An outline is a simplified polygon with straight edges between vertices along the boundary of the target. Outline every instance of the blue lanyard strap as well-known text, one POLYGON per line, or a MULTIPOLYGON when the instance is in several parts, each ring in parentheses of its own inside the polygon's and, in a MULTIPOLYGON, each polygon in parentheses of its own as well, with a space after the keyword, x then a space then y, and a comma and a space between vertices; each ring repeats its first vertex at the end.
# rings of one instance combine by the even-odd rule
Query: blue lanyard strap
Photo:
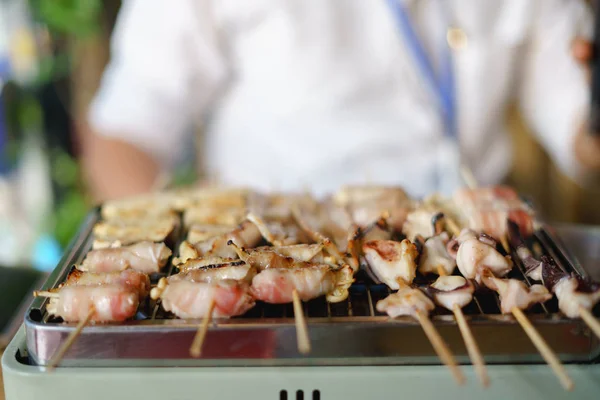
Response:
POLYGON ((409 14, 401 0, 386 0, 395 18, 398 27, 423 77, 436 95, 443 118, 446 125, 446 134, 456 138, 457 134, 456 108, 455 93, 455 85, 451 53, 449 48, 445 45, 439 74, 436 74, 432 61, 428 56, 421 41, 416 33, 410 18, 409 14))

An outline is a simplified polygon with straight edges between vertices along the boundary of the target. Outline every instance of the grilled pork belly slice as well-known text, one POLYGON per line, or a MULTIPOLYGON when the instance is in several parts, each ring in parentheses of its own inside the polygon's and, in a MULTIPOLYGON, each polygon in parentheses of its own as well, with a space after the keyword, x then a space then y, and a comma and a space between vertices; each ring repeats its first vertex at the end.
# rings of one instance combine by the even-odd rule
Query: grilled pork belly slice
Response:
POLYGON ((225 280, 245 281, 250 283, 257 272, 255 267, 240 260, 221 264, 206 265, 198 268, 188 269, 171 277, 171 282, 179 280, 189 280, 195 282, 203 282, 210 283, 225 280))
POLYGON ((197 243, 209 240, 209 239, 224 235, 234 230, 236 226, 220 225, 193 224, 188 228, 187 241, 190 243, 197 243))
POLYGON ((533 232, 534 227, 533 218, 533 212, 529 206, 521 200, 516 192, 511 188, 504 186, 495 186, 473 189, 461 189, 454 194, 453 199, 458 209, 462 210, 462 215, 471 229, 484 232, 498 240, 507 235, 507 229, 506 220, 510 219, 518 225, 523 235, 530 236, 533 232))
POLYGON ((509 257, 505 257, 498 252, 495 247, 490 245, 487 239, 480 239, 471 237, 460 244, 457 254, 456 260, 458 268, 463 276, 468 279, 474 279, 480 282, 482 274, 484 270, 490 270, 496 276, 504 276, 509 273, 512 268, 512 263, 509 257))
POLYGON ((348 295, 348 289, 354 280, 352 270, 348 265, 338 269, 323 264, 313 264, 298 268, 269 268, 262 271, 253 278, 251 292, 256 299, 269 303, 276 304, 290 303, 294 299, 292 294, 295 289, 301 300, 306 301, 326 295, 328 301, 333 302, 343 301, 348 295))
POLYGON ((482 276, 482 280, 485 285, 499 294, 501 305, 501 310, 503 314, 509 314, 514 307, 523 310, 527 309, 534 304, 545 302, 553 297, 543 285, 533 285, 528 287, 521 281, 514 279, 503 279, 494 277, 490 271, 485 271, 482 276))
POLYGON ((139 294, 140 301, 146 298, 150 290, 150 281, 148 275, 132 269, 127 269, 122 271, 105 273, 83 272, 77 269, 73 269, 69 274, 66 280, 61 286, 95 286, 119 284, 135 289, 139 294))
POLYGON ((51 297, 46 310, 52 315, 59 317, 68 322, 76 322, 85 319, 93 306, 95 311, 90 321, 99 322, 120 322, 134 317, 136 313, 139 303, 139 292, 133 287, 121 284, 104 284, 106 285, 91 286, 69 285, 56 290, 58 297, 51 297))
POLYGON ((216 302, 212 317, 229 317, 243 314, 254 306, 255 302, 249 292, 249 287, 248 283, 232 280, 222 280, 207 282, 199 282, 191 280, 190 276, 184 277, 175 275, 159 283, 158 287, 153 289, 151 294, 153 298, 160 298, 164 309, 183 319, 200 318, 207 316, 211 301, 216 302))
POLYGON ((235 250, 227 243, 231 241, 241 248, 248 248, 256 246, 260 241, 262 237, 260 232, 256 226, 251 221, 244 221, 239 226, 228 232, 197 243, 191 243, 187 241, 182 242, 179 249, 179 257, 173 261, 175 265, 184 263, 191 259, 203 257, 208 257, 237 258, 235 250))
POLYGON ((301 268, 307 266, 311 266, 310 262, 323 263, 325 258, 323 254, 323 245, 295 245, 276 247, 263 247, 246 250, 237 246, 232 242, 229 242, 236 252, 240 259, 255 267, 259 270, 263 270, 269 268, 301 268))
POLYGON ((347 210, 350 214, 353 222, 362 227, 367 226, 380 217, 382 213, 387 212, 389 216, 387 219, 390 226, 397 231, 401 230, 408 212, 412 206, 412 202, 404 190, 398 187, 393 187, 364 185, 365 186, 346 186, 341 188, 333 197, 333 203, 347 210))
POLYGON ((417 247, 407 239, 400 242, 385 240, 375 240, 364 243, 362 248, 367 267, 370 271, 370 275, 374 275, 375 278, 389 287, 394 290, 400 288, 399 279, 406 283, 411 283, 415 277, 417 267, 415 261, 418 255, 417 247))
POLYGON ((439 274, 440 268, 444 271, 446 275, 450 275, 454 270, 456 263, 455 259, 448 254, 446 243, 450 240, 448 234, 444 232, 438 235, 433 236, 427 239, 424 243, 422 253, 419 262, 419 272, 424 275, 431 274, 439 274))
POLYGON ((148 274, 160 271, 166 264, 171 254, 171 250, 163 243, 156 243, 148 241, 145 241, 122 247, 97 249, 90 251, 86 256, 81 265, 77 266, 78 270, 93 272, 110 272, 121 271, 130 268, 148 274))
POLYGON ((435 282, 428 287, 428 291, 436 303, 449 310, 452 310, 456 304, 460 309, 464 307, 472 301, 474 290, 474 285, 468 280, 460 276, 440 276, 435 282))
POLYGON ((144 241, 159 242, 163 242, 167 240, 179 224, 179 217, 175 214, 168 214, 158 219, 130 219, 110 220, 98 222, 94 227, 93 232, 95 240, 93 246, 94 249, 106 247, 116 242, 120 243, 120 245, 127 245, 144 241))
POLYGON ((405 286, 399 289, 396 293, 391 294, 387 297, 377 302, 376 309, 380 312, 386 313, 393 318, 400 316, 416 316, 417 311, 423 312, 427 314, 435 308, 434 303, 423 292, 418 289, 405 286))
POLYGON ((189 227, 196 225, 208 226, 212 225, 221 226, 229 226, 230 230, 241 223, 245 218, 246 211, 245 208, 222 208, 202 206, 203 207, 195 207, 188 209, 184 212, 183 218, 184 226, 189 227))

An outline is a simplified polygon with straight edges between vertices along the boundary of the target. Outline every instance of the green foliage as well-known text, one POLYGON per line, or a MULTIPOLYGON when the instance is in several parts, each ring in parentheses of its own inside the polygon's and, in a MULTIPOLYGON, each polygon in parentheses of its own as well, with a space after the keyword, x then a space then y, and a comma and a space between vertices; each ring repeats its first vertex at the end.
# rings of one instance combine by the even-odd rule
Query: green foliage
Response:
POLYGON ((102 0, 30 0, 32 9, 37 11, 38 17, 52 30, 57 32, 81 37, 95 34, 99 28, 99 18, 102 12, 103 5, 102 0))

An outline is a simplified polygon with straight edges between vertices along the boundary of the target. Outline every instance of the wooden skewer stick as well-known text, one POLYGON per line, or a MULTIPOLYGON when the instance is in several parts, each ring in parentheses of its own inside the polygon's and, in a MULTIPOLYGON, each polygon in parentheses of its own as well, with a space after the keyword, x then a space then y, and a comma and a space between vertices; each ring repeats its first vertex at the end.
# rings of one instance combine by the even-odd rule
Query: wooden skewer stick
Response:
POLYGON ((95 307, 92 306, 84 319, 80 320, 73 332, 71 332, 65 341, 51 359, 47 367, 48 372, 52 372, 58 365, 62 360, 64 356, 69 349, 75 341, 83 329, 89 322, 95 313, 95 307))
POLYGON ((34 297, 41 297, 58 298, 60 297, 60 293, 56 292, 46 291, 34 291, 33 294, 34 297))
POLYGON ((204 317, 203 320, 198 329, 192 343, 190 347, 190 355, 196 358, 200 357, 202 348, 208 329, 213 313, 216 304, 214 296, 209 303, 209 307, 207 313, 204 317))
POLYGON ((472 332, 464 316, 462 309, 455 303, 453 310, 454 315, 466 346, 470 358, 476 373, 483 387, 488 387, 490 382, 485 363, 479 348, 472 334, 472 332))
POLYGON ((571 391, 575 385, 566 372, 562 364, 556 355, 551 349, 543 338, 531 323, 522 310, 514 306, 511 311, 516 320, 518 321, 525 332, 536 347, 539 352, 558 378, 561 384, 567 391, 571 391))
POLYGON ((297 343, 298 349, 301 354, 308 354, 311 350, 311 346, 306 323, 304 316, 302 305, 300 298, 296 289, 294 289, 292 293, 293 299, 293 305, 295 321, 297 337, 297 343))
POLYGON ((449 348, 427 315, 422 310, 417 310, 415 315, 422 328, 440 359, 450 370, 454 378, 458 385, 463 385, 465 382, 465 378, 449 348))
MULTIPOLYGON (((462 309, 456 304, 455 304, 452 310, 453 312, 470 358, 475 371, 481 382, 482 386, 487 387, 489 386, 489 378, 483 357, 477 344, 474 338, 471 330, 464 316, 462 309)), ((438 275, 442 276, 446 276, 448 275, 441 265, 438 268, 438 275)))
POLYGON ((510 251, 510 247, 506 235, 502 235, 502 236, 500 239, 501 244, 506 253, 509 255, 511 254, 510 251))
POLYGON ((579 312, 580 310, 580 315, 582 319, 597 337, 600 339, 600 323, 589 310, 583 307, 580 307, 579 312))
POLYGON ((475 189, 479 186, 478 185, 477 181, 472 171, 469 167, 464 164, 460 164, 460 173, 466 185, 471 189, 475 189))

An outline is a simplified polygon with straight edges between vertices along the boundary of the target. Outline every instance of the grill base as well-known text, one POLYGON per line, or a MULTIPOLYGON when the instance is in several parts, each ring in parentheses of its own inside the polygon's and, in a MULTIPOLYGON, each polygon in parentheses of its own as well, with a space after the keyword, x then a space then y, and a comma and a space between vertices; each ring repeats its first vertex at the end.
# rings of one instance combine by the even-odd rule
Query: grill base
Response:
POLYGON ((442 398, 446 400, 487 399, 586 399, 595 398, 600 391, 600 364, 578 365, 567 365, 566 370, 575 382, 574 392, 567 394, 560 386, 550 369, 545 365, 488 365, 491 387, 482 389, 471 366, 462 366, 468 381, 464 387, 458 387, 444 366, 378 366, 294 367, 278 368, 268 367, 176 368, 59 368, 50 375, 42 368, 25 364, 15 356, 26 353, 24 328, 22 327, 5 352, 2 363, 7 400, 79 400, 83 398, 91 400, 112 398, 156 400, 197 398, 226 400, 281 399, 329 400, 334 399, 352 400, 401 398, 405 399, 442 398), (302 397, 297 397, 297 391, 302 391, 302 397))

